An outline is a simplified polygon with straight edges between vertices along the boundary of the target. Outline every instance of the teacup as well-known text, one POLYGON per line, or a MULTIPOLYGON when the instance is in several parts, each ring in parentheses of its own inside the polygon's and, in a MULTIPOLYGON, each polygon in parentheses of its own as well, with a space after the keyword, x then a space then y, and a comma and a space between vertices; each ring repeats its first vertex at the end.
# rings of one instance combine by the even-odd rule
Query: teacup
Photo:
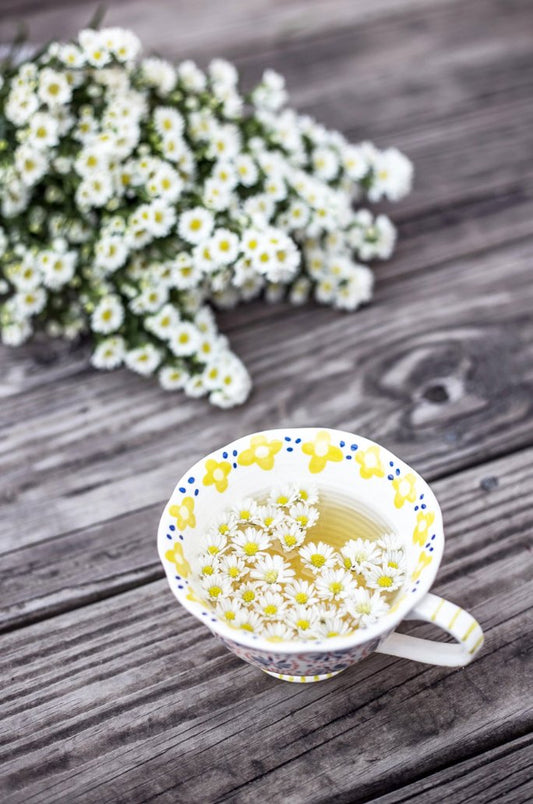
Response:
POLYGON ((460 607, 429 592, 440 564, 444 546, 442 515, 434 494, 421 476, 385 448, 363 437, 338 430, 322 428, 290 428, 270 430, 243 437, 201 459, 179 480, 161 517, 158 533, 158 548, 171 590, 182 605, 203 623, 237 656, 277 678, 294 682, 318 681, 332 677, 374 651, 436 665, 463 666, 470 662, 483 645, 483 633, 477 621, 460 607), (297 479, 313 482, 319 489, 349 500, 353 507, 377 517, 403 539, 407 560, 407 578, 387 614, 374 624, 349 635, 310 640, 272 641, 263 636, 238 629, 216 617, 210 605, 204 600, 197 579, 201 538, 216 516, 247 497, 257 497, 273 486, 297 479), (438 642, 397 633, 395 629, 402 620, 422 620, 434 623, 453 637, 456 643, 438 642))

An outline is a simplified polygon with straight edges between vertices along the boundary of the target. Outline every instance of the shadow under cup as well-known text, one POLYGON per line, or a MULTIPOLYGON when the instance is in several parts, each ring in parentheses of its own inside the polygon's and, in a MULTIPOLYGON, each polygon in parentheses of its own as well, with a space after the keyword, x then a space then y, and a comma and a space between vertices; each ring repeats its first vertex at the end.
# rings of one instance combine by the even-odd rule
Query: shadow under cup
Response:
POLYGON ((315 681, 330 677, 373 652, 430 587, 437 571, 443 547, 443 537, 440 509, 429 487, 413 470, 382 447, 364 438, 340 431, 309 428, 269 431, 242 438, 202 459, 180 480, 161 518, 158 540, 160 554, 172 591, 181 603, 242 659, 277 677, 293 681, 315 681), (237 629, 216 617, 211 607, 203 598, 199 582, 199 554, 206 531, 220 515, 246 498, 264 499, 273 487, 292 482, 312 483, 319 491, 320 520, 309 532, 308 539, 321 540, 320 531, 327 527, 327 543, 340 546, 350 538, 376 539, 389 532, 399 536, 404 544, 407 561, 406 581, 395 597, 388 613, 375 624, 347 636, 307 640, 275 642, 256 634, 237 629), (257 444, 264 448, 256 458, 257 444))

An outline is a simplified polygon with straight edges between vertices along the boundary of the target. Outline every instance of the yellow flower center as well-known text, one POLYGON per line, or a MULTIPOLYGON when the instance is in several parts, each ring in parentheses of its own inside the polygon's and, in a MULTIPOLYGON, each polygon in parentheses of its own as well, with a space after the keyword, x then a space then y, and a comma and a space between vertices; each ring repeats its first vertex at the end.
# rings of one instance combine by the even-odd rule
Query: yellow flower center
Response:
POLYGON ((227 621, 231 621, 235 620, 235 612, 231 611, 226 611, 228 612, 225 612, 224 616, 227 621))
POLYGON ((324 564, 326 560, 324 555, 317 553, 315 553, 311 555, 310 560, 312 565, 317 568, 321 568, 324 564))
POLYGON ((248 542, 244 544, 243 549, 246 555, 249 556, 253 556, 257 553, 258 549, 258 544, 253 542, 248 542))
POLYGON ((298 629, 302 630, 306 630, 310 627, 310 623, 309 620, 305 619, 298 619, 296 623, 298 629))
POLYGON ((297 542, 297 541, 296 537, 292 534, 286 534, 282 537, 284 542, 287 547, 293 547, 297 542))
POLYGON ((192 231, 196 231, 200 229, 202 225, 202 224, 201 220, 196 218, 197 219, 192 219, 189 225, 189 226, 192 231))
POLYGON ((242 598, 245 603, 249 603, 255 600, 255 592, 252 590, 247 590, 242 594, 242 598))
POLYGON ((219 547, 218 547, 215 545, 211 545, 207 548, 207 552, 211 555, 215 555, 219 553, 219 547))
POLYGON ((215 598, 219 596, 222 592, 222 588, 218 585, 214 585, 209 587, 208 591, 210 596, 215 598))
POLYGON ((205 575, 212 575, 214 572, 214 570, 212 566, 210 565, 205 565, 202 569, 202 573, 205 575))
POLYGON ((278 610, 277 606, 273 604, 269 604, 265 606, 263 611, 266 616, 272 616, 276 614, 278 610))
POLYGON ((342 583, 338 582, 333 582, 329 584, 329 589, 333 595, 337 595, 341 593, 343 591, 343 587, 342 583))
POLYGON ((240 626, 242 630, 247 630, 245 631, 253 632, 253 627, 248 623, 244 623, 240 626))
POLYGON ((264 575, 264 579, 267 583, 271 584, 276 582, 278 578, 278 571, 271 569, 273 570, 268 570, 264 575))
POLYGON ((295 599, 296 603, 300 604, 304 604, 307 603, 308 599, 308 595, 304 592, 300 592, 295 595, 295 599))
POLYGON ((390 576, 382 575, 378 580, 378 586, 385 588, 387 588, 391 586, 393 582, 391 577, 390 576))
POLYGON ((228 575, 232 578, 237 578, 239 574, 239 570, 238 567, 234 566, 228 569, 228 575))

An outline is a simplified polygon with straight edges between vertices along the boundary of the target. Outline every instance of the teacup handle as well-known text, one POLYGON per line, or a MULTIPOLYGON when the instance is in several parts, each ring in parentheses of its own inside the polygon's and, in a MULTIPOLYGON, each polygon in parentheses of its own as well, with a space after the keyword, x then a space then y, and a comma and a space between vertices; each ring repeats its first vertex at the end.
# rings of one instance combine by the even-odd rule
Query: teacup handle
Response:
POLYGON ((428 621, 435 624, 450 634, 459 644, 448 644, 410 636, 393 632, 376 648, 377 652, 436 665, 449 666, 464 666, 470 662, 483 645, 484 637, 480 625, 469 613, 452 603, 436 595, 428 593, 411 611, 404 619, 428 621))

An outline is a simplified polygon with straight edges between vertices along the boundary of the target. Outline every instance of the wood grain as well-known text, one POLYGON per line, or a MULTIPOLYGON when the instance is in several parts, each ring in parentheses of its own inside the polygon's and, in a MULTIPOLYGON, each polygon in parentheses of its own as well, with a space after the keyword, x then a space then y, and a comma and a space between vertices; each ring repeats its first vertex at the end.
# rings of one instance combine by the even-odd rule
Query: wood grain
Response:
POLYGON ((4 727, 0 742, 5 794, 11 801, 95 801, 120 799, 130 801, 257 801, 292 802, 338 800, 364 801, 376 793, 438 771, 444 765, 478 755, 524 734, 532 725, 532 713, 526 699, 529 605, 532 586, 528 563, 532 509, 527 505, 533 474, 532 450, 525 469, 525 456, 503 459, 487 468, 500 481, 487 492, 480 487, 478 471, 471 470, 435 484, 450 515, 448 547, 436 590, 471 609, 485 628, 488 644, 479 658, 467 669, 451 671, 375 655, 328 683, 297 687, 274 681, 233 657, 175 602, 163 580, 15 631, 1 639, 0 672, 10 680, 0 699, 4 727))
MULTIPOLYGON (((20 350, 0 349, 0 502, 2 513, 0 600, 0 649, 1 780, 2 802, 270 802, 284 804, 369 802, 524 803, 531 798, 531 710, 527 695, 527 653, 531 646, 531 497, 533 486, 532 348, 533 172, 531 161, 533 66, 533 5, 527 0, 378 0, 354 3, 349 0, 229 0, 225 2, 111 0, 108 23, 136 27, 148 49, 173 57, 194 57, 203 65, 215 54, 235 59, 248 86, 269 65, 286 74, 294 105, 354 138, 401 146, 417 165, 414 194, 390 211, 400 228, 400 244, 392 261, 377 267, 375 303, 352 317, 312 306, 302 309, 252 304, 220 316, 220 323, 254 375, 255 391, 246 408, 224 412, 161 390, 125 372, 98 374, 89 368, 87 347, 42 340, 20 350), (229 439, 266 426, 318 424, 361 432, 384 443, 431 479, 445 516, 447 547, 435 590, 472 610, 488 633, 487 647, 470 667, 452 672, 376 655, 326 684, 297 687, 274 681, 234 658, 172 600, 155 554, 154 533, 160 509, 177 477, 197 458, 229 439)), ((29 22, 34 42, 72 34, 92 16, 93 2, 1 0, 0 42, 10 40, 17 17, 29 22)), ((408 632, 434 637, 428 625, 408 624, 408 632)))
POLYGON ((533 756, 533 738, 531 733, 510 742, 438 772, 426 778, 373 800, 377 804, 405 804, 422 800, 428 804, 470 804, 481 801, 485 804, 500 802, 507 804, 514 804, 531 801, 533 797, 533 782, 531 776, 531 768, 533 756))

